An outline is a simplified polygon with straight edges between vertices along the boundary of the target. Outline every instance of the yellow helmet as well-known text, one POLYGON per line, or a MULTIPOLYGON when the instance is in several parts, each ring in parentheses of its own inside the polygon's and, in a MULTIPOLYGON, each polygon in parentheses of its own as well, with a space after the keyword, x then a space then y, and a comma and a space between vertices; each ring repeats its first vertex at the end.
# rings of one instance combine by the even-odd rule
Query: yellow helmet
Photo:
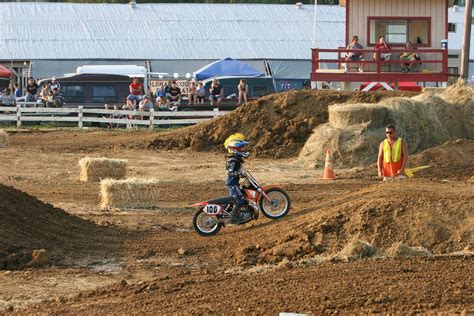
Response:
POLYGON ((240 133, 235 133, 228 137, 224 143, 224 147, 228 150, 229 153, 244 157, 248 157, 249 153, 245 151, 245 148, 248 143, 249 142, 245 141, 246 136, 240 133))

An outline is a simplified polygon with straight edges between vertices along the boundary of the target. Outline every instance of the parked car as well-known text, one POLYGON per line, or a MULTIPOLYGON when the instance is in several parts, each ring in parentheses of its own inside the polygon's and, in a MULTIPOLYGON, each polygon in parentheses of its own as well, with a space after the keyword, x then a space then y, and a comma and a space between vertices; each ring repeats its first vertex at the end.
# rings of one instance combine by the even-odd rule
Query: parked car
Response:
MULTIPOLYGON (((121 75, 99 74, 78 74, 78 75, 56 78, 61 85, 61 92, 64 98, 64 107, 75 107, 82 104, 84 107, 101 108, 107 102, 112 104, 117 103, 125 103, 125 99, 129 94, 130 77, 121 75)), ((51 79, 43 79, 38 83, 42 86, 49 83, 51 79)))

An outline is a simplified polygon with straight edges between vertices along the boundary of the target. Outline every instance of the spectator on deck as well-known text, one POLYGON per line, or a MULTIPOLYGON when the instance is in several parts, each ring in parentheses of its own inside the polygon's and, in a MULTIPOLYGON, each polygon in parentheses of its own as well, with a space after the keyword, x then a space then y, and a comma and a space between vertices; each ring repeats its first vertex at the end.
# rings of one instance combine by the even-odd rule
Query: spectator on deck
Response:
POLYGON ((141 97, 143 94, 143 87, 138 78, 136 77, 134 77, 130 85, 129 86, 129 93, 130 93, 127 99, 132 101, 136 104, 137 104, 141 101, 141 97))
MULTIPOLYGON (((348 61, 364 61, 362 53, 358 52, 347 52, 345 60, 348 61)), ((347 47, 348 50, 357 49, 363 49, 363 46, 357 41, 359 40, 358 36, 353 36, 352 41, 347 47)), ((358 67, 359 72, 363 72, 362 64, 358 64, 359 69, 358 67)), ((350 69, 350 63, 347 67, 346 65, 346 70, 350 69)))
POLYGON ((189 103, 189 104, 193 104, 196 103, 196 84, 194 80, 191 80, 189 87, 188 97, 189 103))
MULTIPOLYGON (((384 36, 380 36, 379 39, 378 43, 374 46, 375 51, 380 50, 388 50, 389 48, 389 47, 385 41, 385 40, 384 36)), ((391 53, 380 53, 381 60, 386 60, 384 61, 390 60, 391 56, 391 53)), ((374 53, 374 59, 377 59, 377 55, 378 54, 374 53)))
POLYGON ((378 160, 377 167, 378 165, 378 176, 383 178, 384 181, 395 178, 405 178, 405 169, 408 157, 408 148, 406 142, 401 138, 397 136, 395 125, 387 125, 385 129, 386 139, 380 143, 379 147, 378 160))
POLYGON ((211 103, 211 107, 212 106, 214 105, 214 101, 217 101, 217 104, 215 105, 219 106, 224 94, 224 90, 222 86, 219 82, 218 79, 213 79, 209 92, 210 92, 210 96, 209 99, 211 103))
POLYGON ((19 98, 22 97, 22 92, 20 88, 18 83, 16 81, 13 85, 14 89, 14 92, 15 98, 19 98))
POLYGON ((200 80, 197 84, 195 99, 196 97, 196 103, 204 103, 205 95, 205 91, 202 80, 201 82, 200 80))
POLYGON ((166 103, 166 91, 165 91, 163 82, 160 82, 160 83, 157 88, 156 93, 156 101, 155 103, 157 107, 164 106, 166 103))
POLYGON ((172 104, 172 105, 176 106, 180 104, 181 100, 181 89, 177 86, 176 81, 172 81, 171 84, 171 86, 167 95, 167 99, 168 105, 172 104))
POLYGON ((57 81, 56 77, 53 76, 51 79, 52 81, 49 85, 49 89, 53 91, 53 93, 56 88, 60 94, 61 90, 61 84, 57 81))
POLYGON ((4 106, 16 106, 16 99, 13 93, 11 93, 11 89, 9 88, 5 88, 3 91, 3 93, 0 100, 1 100, 1 104, 4 106))
MULTIPOLYGON (((416 52, 412 51, 404 51, 400 56, 400 60, 409 61, 413 61, 420 60, 420 56, 416 52)), ((413 63, 403 63, 402 66, 402 72, 409 72, 415 64, 413 63)), ((406 50, 412 50, 416 49, 412 44, 411 42, 407 42, 405 46, 406 50)))
POLYGON ((240 82, 237 87, 238 89, 239 96, 237 105, 240 105, 243 98, 244 101, 245 106, 246 105, 248 101, 248 95, 249 87, 245 79, 241 79, 240 82))
POLYGON ((34 102, 37 100, 38 88, 39 88, 37 84, 33 79, 34 78, 29 78, 28 81, 26 88, 26 92, 25 101, 28 102, 34 102))
POLYGON ((138 110, 139 109, 141 111, 149 111, 153 108, 153 104, 152 101, 150 101, 149 97, 145 95, 142 101, 140 101, 138 110))

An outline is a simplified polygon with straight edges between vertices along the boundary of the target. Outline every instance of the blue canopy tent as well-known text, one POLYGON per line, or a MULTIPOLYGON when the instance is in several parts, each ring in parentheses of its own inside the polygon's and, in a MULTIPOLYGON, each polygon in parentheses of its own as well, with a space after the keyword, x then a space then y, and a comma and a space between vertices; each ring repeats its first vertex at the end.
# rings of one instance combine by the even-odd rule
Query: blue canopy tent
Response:
POLYGON ((198 80, 203 80, 214 77, 228 76, 241 77, 260 77, 266 75, 256 70, 247 64, 240 62, 229 57, 226 58, 219 60, 208 65, 194 72, 193 76, 198 80))

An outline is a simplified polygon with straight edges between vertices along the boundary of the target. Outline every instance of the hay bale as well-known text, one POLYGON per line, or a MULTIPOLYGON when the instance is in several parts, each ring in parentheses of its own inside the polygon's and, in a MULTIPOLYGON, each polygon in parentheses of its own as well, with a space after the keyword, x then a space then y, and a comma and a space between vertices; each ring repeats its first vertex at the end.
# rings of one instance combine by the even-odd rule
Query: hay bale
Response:
POLYGON ((79 162, 80 170, 80 181, 89 182, 97 182, 107 178, 114 179, 124 179, 126 175, 126 160, 105 158, 106 157, 98 158, 84 157, 79 162))
POLYGON ((460 105, 466 105, 473 102, 473 89, 467 85, 465 81, 461 79, 459 79, 456 84, 449 86, 441 95, 446 101, 460 105))
POLYGON ((329 119, 329 126, 336 127, 342 128, 365 123, 370 127, 382 127, 387 114, 387 110, 384 106, 371 104, 346 104, 344 105, 333 105, 328 107, 329 119))
POLYGON ((108 209, 113 208, 126 209, 153 208, 158 207, 159 199, 158 201, 160 187, 163 183, 156 179, 139 179, 129 178, 131 179, 121 180, 106 179, 101 181, 101 209, 108 209))
POLYGON ((5 147, 7 147, 9 144, 9 140, 7 132, 3 131, 5 130, 0 130, 0 148, 5 147))
POLYGON ((311 168, 321 168, 324 166, 326 150, 331 148, 333 152, 333 165, 338 168, 348 166, 354 167, 358 166, 361 167, 376 160, 378 152, 378 145, 384 138, 384 128, 372 129, 367 129, 366 124, 355 125, 350 128, 337 128, 333 127, 328 124, 323 124, 314 129, 312 134, 308 140, 300 153, 296 164, 311 168))
POLYGON ((377 248, 365 241, 357 239, 354 239, 347 243, 337 256, 341 257, 346 258, 350 260, 353 259, 357 259, 368 258, 373 257, 378 254, 379 250, 377 248))
POLYGON ((397 243, 392 244, 392 246, 386 250, 385 255, 388 257, 396 258, 403 257, 426 256, 432 256, 432 254, 426 249, 422 247, 414 247, 408 246, 408 245, 401 242, 397 242, 397 243))

